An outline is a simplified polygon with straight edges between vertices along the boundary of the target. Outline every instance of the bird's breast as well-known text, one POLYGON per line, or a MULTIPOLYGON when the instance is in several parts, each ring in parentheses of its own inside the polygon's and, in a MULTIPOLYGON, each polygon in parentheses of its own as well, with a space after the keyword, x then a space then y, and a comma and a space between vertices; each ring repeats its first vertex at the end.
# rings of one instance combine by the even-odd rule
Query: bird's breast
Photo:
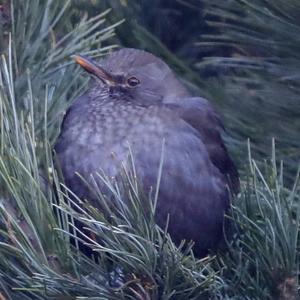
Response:
POLYGON ((103 107, 102 107, 100 111, 95 111, 91 110, 88 114, 89 123, 87 124, 86 128, 81 128, 86 131, 86 132, 90 142, 96 145, 104 145, 107 147, 118 144, 121 144, 125 142, 134 142, 138 140, 142 137, 156 135, 157 139, 161 135, 163 135, 164 125, 160 118, 154 114, 149 113, 145 108, 137 106, 119 105, 112 103, 103 107))
POLYGON ((70 176, 76 172, 86 177, 101 170, 111 177, 115 177, 121 164, 127 159, 130 152, 141 153, 148 151, 150 149, 161 148, 162 141, 167 134, 166 125, 159 116, 159 110, 155 108, 151 109, 138 106, 134 106, 126 104, 122 105, 118 103, 111 102, 104 105, 97 103, 86 107, 79 115, 76 111, 71 111, 67 116, 64 122, 62 133, 57 144, 56 149, 61 161, 63 161, 64 173, 70 176))

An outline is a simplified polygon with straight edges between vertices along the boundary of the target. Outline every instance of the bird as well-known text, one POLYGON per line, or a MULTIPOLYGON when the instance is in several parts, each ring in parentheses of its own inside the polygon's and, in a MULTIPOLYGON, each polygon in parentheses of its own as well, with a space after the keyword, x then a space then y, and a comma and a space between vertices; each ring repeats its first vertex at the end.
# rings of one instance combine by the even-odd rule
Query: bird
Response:
MULTIPOLYGON (((222 138, 224 127, 217 111, 207 99, 193 96, 167 64, 160 58, 146 51, 132 48, 122 48, 97 61, 83 55, 75 55, 74 60, 93 78, 93 82, 85 93, 74 100, 65 114, 58 139, 54 147, 66 185, 80 198, 87 199, 94 207, 98 206, 96 197, 82 181, 78 173, 90 183, 95 184, 95 173, 102 172, 111 178, 117 178, 130 151, 133 156, 137 177, 142 184, 143 189, 147 191, 156 186, 157 176, 162 154, 162 143, 164 148, 164 156, 155 217, 156 222, 162 229, 168 223, 167 229, 173 241, 178 244, 183 240, 192 242, 195 255, 202 257, 212 250, 216 249, 223 235, 224 216, 230 205, 231 195, 239 192, 239 177, 237 169, 229 154, 222 138)), ((96 181, 101 191, 104 187, 103 181, 96 181)))

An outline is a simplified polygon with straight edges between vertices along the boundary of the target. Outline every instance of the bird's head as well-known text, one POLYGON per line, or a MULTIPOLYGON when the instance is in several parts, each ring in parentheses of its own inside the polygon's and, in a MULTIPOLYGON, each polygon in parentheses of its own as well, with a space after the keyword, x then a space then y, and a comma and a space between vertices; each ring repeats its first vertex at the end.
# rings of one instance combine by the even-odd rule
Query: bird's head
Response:
POLYGON ((103 87, 109 87, 110 92, 123 93, 130 96, 123 99, 131 99, 145 105, 161 102, 166 98, 183 96, 187 94, 186 90, 168 66, 162 60, 147 52, 141 50, 125 48, 112 53, 99 62, 94 61, 84 56, 79 55, 75 55, 74 58, 77 63, 96 78, 96 84, 95 88, 102 92, 103 87))

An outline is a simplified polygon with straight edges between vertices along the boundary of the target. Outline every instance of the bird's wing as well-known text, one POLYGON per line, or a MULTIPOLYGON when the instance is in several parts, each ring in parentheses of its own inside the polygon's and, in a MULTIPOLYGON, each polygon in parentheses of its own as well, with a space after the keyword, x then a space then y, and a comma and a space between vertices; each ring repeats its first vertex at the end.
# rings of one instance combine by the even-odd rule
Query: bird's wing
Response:
POLYGON ((205 145, 211 160, 216 167, 228 178, 228 183, 232 191, 237 194, 239 190, 239 179, 238 172, 234 164, 229 155, 222 138, 221 133, 224 128, 219 116, 213 107, 206 99, 198 97, 187 97, 185 98, 175 98, 166 100, 164 104, 176 111, 182 119, 194 128, 195 128, 200 135, 202 140, 205 145))

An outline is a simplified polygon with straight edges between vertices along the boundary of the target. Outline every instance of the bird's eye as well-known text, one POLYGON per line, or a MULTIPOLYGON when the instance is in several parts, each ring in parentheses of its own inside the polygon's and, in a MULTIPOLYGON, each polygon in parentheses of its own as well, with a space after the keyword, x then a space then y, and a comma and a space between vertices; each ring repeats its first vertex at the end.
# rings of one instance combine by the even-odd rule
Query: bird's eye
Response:
POLYGON ((135 87, 139 85, 140 84, 140 80, 138 78, 134 77, 130 77, 126 80, 128 81, 126 82, 129 87, 135 87))

